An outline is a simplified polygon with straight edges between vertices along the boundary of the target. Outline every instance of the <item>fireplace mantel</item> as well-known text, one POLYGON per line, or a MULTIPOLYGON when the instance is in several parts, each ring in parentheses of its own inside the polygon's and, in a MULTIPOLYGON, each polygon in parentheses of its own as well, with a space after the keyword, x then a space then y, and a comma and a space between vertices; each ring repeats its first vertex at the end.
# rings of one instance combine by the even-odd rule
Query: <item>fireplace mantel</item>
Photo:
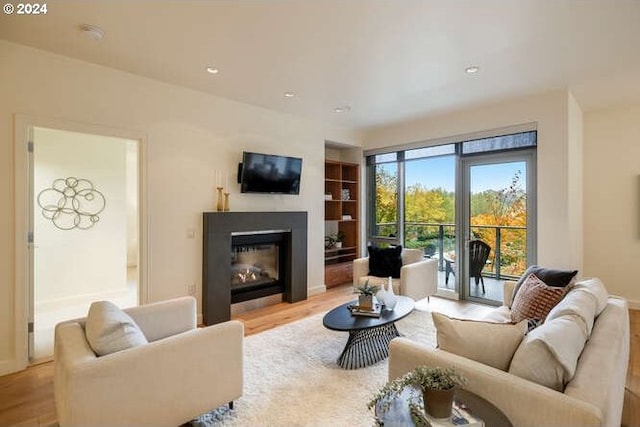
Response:
POLYGON ((202 283, 203 295, 202 307, 204 324, 209 325, 229 320, 231 313, 231 256, 232 234, 260 233, 271 230, 285 231, 290 233, 290 243, 286 253, 288 270, 283 300, 290 303, 305 300, 307 296, 307 212, 204 212, 203 217, 203 279, 202 283))

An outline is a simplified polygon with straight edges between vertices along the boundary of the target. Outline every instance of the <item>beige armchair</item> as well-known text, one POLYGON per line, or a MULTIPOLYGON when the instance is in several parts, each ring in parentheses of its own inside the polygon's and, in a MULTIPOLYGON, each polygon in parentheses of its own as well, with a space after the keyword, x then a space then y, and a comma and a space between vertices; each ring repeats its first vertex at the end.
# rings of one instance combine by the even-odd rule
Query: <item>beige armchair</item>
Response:
MULTIPOLYGON (((400 278, 396 278, 392 279, 394 293, 407 296, 417 301, 435 294, 437 290, 437 261, 434 259, 424 259, 422 250, 416 249, 403 249, 401 256, 402 258, 402 266, 400 272, 400 278)), ((355 259, 353 263, 353 286, 363 286, 367 279, 371 285, 379 285, 386 284, 388 278, 384 277, 369 276, 369 257, 355 259)))
POLYGON ((125 310, 141 328, 150 343, 100 357, 96 356, 86 340, 83 319, 57 324, 55 332, 54 368, 54 390, 59 426, 178 426, 199 415, 231 402, 242 395, 243 379, 243 323, 231 321, 200 329, 196 327, 196 300, 190 296, 125 310))

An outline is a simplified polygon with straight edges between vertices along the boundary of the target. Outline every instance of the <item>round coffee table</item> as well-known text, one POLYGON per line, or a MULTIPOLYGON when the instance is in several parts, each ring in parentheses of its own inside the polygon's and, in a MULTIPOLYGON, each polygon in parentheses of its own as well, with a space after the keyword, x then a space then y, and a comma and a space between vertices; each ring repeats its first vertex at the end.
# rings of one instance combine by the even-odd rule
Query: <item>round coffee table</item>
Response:
POLYGON ((356 315, 352 315, 349 306, 358 303, 354 302, 346 303, 328 312, 323 319, 323 325, 327 328, 332 330, 349 332, 349 337, 344 349, 337 361, 338 365, 345 369, 355 369, 365 367, 378 362, 388 357, 388 344, 394 338, 400 336, 394 323, 410 314, 414 307, 414 302, 411 298, 404 296, 398 296, 397 303, 393 311, 383 309, 379 318, 356 315))
MULTIPOLYGON (((512 427, 512 424, 502 411, 494 405, 485 399, 465 389, 457 389, 455 393, 454 402, 454 407, 462 409, 473 417, 482 421, 484 426, 499 427, 512 427)), ((413 426, 414 424, 409 413, 408 402, 409 394, 410 390, 404 389, 400 396, 393 400, 386 411, 381 411, 380 404, 376 405, 375 412, 378 419, 383 423, 385 427, 404 427, 413 426)), ((440 426, 469 425, 469 423, 465 423, 460 420, 455 420, 439 419, 434 424, 440 426)), ((472 421, 472 425, 478 425, 472 421)))

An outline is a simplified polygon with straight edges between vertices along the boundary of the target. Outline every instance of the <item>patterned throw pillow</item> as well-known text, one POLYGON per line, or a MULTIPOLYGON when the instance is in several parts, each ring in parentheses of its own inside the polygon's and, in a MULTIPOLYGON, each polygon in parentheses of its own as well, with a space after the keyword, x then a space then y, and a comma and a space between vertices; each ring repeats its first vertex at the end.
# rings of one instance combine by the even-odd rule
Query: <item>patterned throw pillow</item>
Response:
POLYGON ((511 318, 513 322, 519 322, 526 319, 539 319, 544 320, 551 309, 564 297, 566 289, 561 287, 553 287, 547 285, 534 274, 530 274, 525 280, 515 296, 511 310, 511 318))
POLYGON ((515 284, 511 302, 512 304, 521 286, 524 282, 531 274, 535 274, 542 281, 549 286, 556 287, 568 287, 573 283, 578 272, 577 270, 562 270, 546 268, 536 265, 532 265, 527 269, 515 284))

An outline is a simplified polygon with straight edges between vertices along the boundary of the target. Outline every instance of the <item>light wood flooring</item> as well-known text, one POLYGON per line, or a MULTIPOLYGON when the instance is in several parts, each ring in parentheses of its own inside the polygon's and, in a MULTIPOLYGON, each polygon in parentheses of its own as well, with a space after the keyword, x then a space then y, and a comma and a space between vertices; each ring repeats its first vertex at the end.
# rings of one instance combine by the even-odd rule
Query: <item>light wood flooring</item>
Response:
MULTIPOLYGON (((53 363, 49 362, 33 366, 22 372, 0 377, 0 426, 49 426, 56 421, 53 393, 53 363)), ((336 306, 354 299, 351 286, 343 286, 330 289, 324 294, 311 296, 308 300, 293 304, 281 303, 238 315, 234 317, 244 322, 246 335, 254 334, 319 313, 324 312, 336 306)), ((623 417, 623 426, 640 426, 640 311, 631 310, 631 350, 625 398, 625 411, 623 417)), ((471 303, 446 300, 434 297, 429 304, 430 308, 456 317, 477 318, 487 311, 487 307, 471 303)))

